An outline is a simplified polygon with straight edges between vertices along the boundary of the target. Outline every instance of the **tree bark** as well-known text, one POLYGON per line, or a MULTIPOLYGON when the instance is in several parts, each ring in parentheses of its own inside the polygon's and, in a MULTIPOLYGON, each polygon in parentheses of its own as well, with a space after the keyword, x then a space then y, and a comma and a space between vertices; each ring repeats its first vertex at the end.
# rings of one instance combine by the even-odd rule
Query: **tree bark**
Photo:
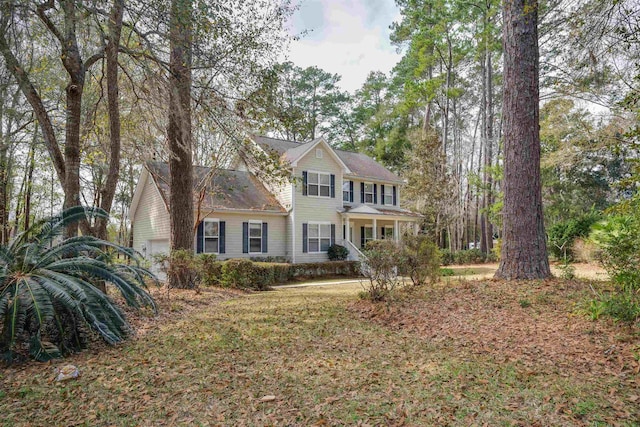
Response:
POLYGON ((537 0, 508 0, 503 3, 504 90, 504 181, 503 239, 500 265, 495 277, 506 279, 543 279, 551 276, 547 255, 542 206, 540 170, 539 109, 539 59, 537 25, 537 0))
MULTIPOLYGON (((172 0, 171 7, 170 52, 169 107, 168 141, 170 156, 169 164, 171 181, 170 190, 170 212, 171 250, 193 250, 194 241, 193 236, 194 213, 193 204, 193 177, 191 127, 191 20, 193 6, 191 0, 172 0)), ((170 287, 191 287, 190 283, 185 283, 188 275, 170 274, 168 278, 170 287)))

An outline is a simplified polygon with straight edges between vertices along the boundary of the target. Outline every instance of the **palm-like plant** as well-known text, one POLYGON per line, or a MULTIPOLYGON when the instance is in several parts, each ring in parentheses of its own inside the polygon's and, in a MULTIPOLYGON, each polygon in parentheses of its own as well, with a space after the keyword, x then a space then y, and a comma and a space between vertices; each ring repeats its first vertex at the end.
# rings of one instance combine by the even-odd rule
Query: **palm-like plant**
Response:
POLYGON ((83 325, 87 325, 110 344, 115 344, 126 338, 130 332, 130 328, 121 310, 113 300, 94 286, 99 280, 116 287, 128 305, 139 308, 145 306, 157 310, 154 301, 146 290, 145 278, 156 280, 151 273, 140 265, 140 257, 134 250, 90 236, 81 236, 63 239, 62 233, 67 225, 88 217, 108 217, 104 211, 80 207, 64 210, 60 215, 39 222, 18 236, 6 246, 0 246, 0 324, 2 328, 0 339, 0 351, 4 359, 10 361, 20 354, 20 349, 28 346, 30 355, 38 360, 46 360, 79 349, 83 325), (113 253, 119 253, 128 260, 129 264, 118 264, 111 261, 113 253))

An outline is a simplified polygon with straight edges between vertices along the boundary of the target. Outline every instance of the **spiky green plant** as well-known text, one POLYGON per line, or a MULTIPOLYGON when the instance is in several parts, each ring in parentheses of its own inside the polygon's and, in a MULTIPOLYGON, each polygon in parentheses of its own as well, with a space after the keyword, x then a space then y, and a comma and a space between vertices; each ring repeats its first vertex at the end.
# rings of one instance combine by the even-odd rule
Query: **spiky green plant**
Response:
POLYGON ((147 306, 155 312, 156 306, 146 289, 145 279, 156 279, 147 269, 141 267, 139 255, 131 249, 90 236, 80 236, 63 239, 62 234, 66 226, 86 218, 108 217, 105 211, 76 207, 64 211, 59 215, 39 222, 17 236, 6 246, 0 246, 0 324, 2 331, 0 338, 0 352, 3 359, 11 361, 28 349, 29 355, 38 360, 47 360, 79 349, 82 345, 82 332, 88 326, 110 344, 116 344, 126 338, 131 331, 121 309, 112 299, 94 286, 100 281, 115 287, 128 305, 139 308, 147 306), (127 264, 113 262, 113 254, 121 254, 127 260, 127 264))

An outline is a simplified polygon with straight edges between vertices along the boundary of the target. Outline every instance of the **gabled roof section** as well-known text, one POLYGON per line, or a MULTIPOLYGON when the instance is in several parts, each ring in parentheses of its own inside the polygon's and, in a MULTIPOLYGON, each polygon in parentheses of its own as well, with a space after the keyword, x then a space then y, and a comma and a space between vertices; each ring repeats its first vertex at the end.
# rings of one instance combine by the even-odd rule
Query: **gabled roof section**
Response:
POLYGON ((345 174, 356 178, 377 180, 402 184, 403 180, 370 157, 365 154, 331 148, 322 137, 313 141, 304 143, 260 136, 254 136, 254 141, 263 149, 267 151, 274 151, 280 155, 283 159, 288 161, 295 166, 294 162, 306 154, 318 144, 322 141, 330 148, 332 153, 339 159, 339 163, 346 166, 345 174))
MULTIPOLYGON (((194 204, 198 201, 200 189, 204 188, 201 209, 214 211, 248 211, 282 213, 286 213, 286 211, 269 191, 249 172, 220 169, 212 178, 212 171, 210 167, 194 166, 194 204)), ((164 200, 169 202, 169 187, 170 177, 168 164, 161 162, 149 162, 146 166, 149 171, 155 178, 156 183, 164 200)))

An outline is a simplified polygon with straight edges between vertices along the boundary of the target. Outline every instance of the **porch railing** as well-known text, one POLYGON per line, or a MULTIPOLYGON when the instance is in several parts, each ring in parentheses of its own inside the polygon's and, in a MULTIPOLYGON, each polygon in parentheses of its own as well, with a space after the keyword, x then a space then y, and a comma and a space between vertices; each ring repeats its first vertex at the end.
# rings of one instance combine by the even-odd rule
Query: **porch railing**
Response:
POLYGON ((353 261, 361 261, 366 260, 366 256, 351 242, 345 239, 342 241, 342 245, 346 247, 349 251, 349 253, 348 260, 353 261))

